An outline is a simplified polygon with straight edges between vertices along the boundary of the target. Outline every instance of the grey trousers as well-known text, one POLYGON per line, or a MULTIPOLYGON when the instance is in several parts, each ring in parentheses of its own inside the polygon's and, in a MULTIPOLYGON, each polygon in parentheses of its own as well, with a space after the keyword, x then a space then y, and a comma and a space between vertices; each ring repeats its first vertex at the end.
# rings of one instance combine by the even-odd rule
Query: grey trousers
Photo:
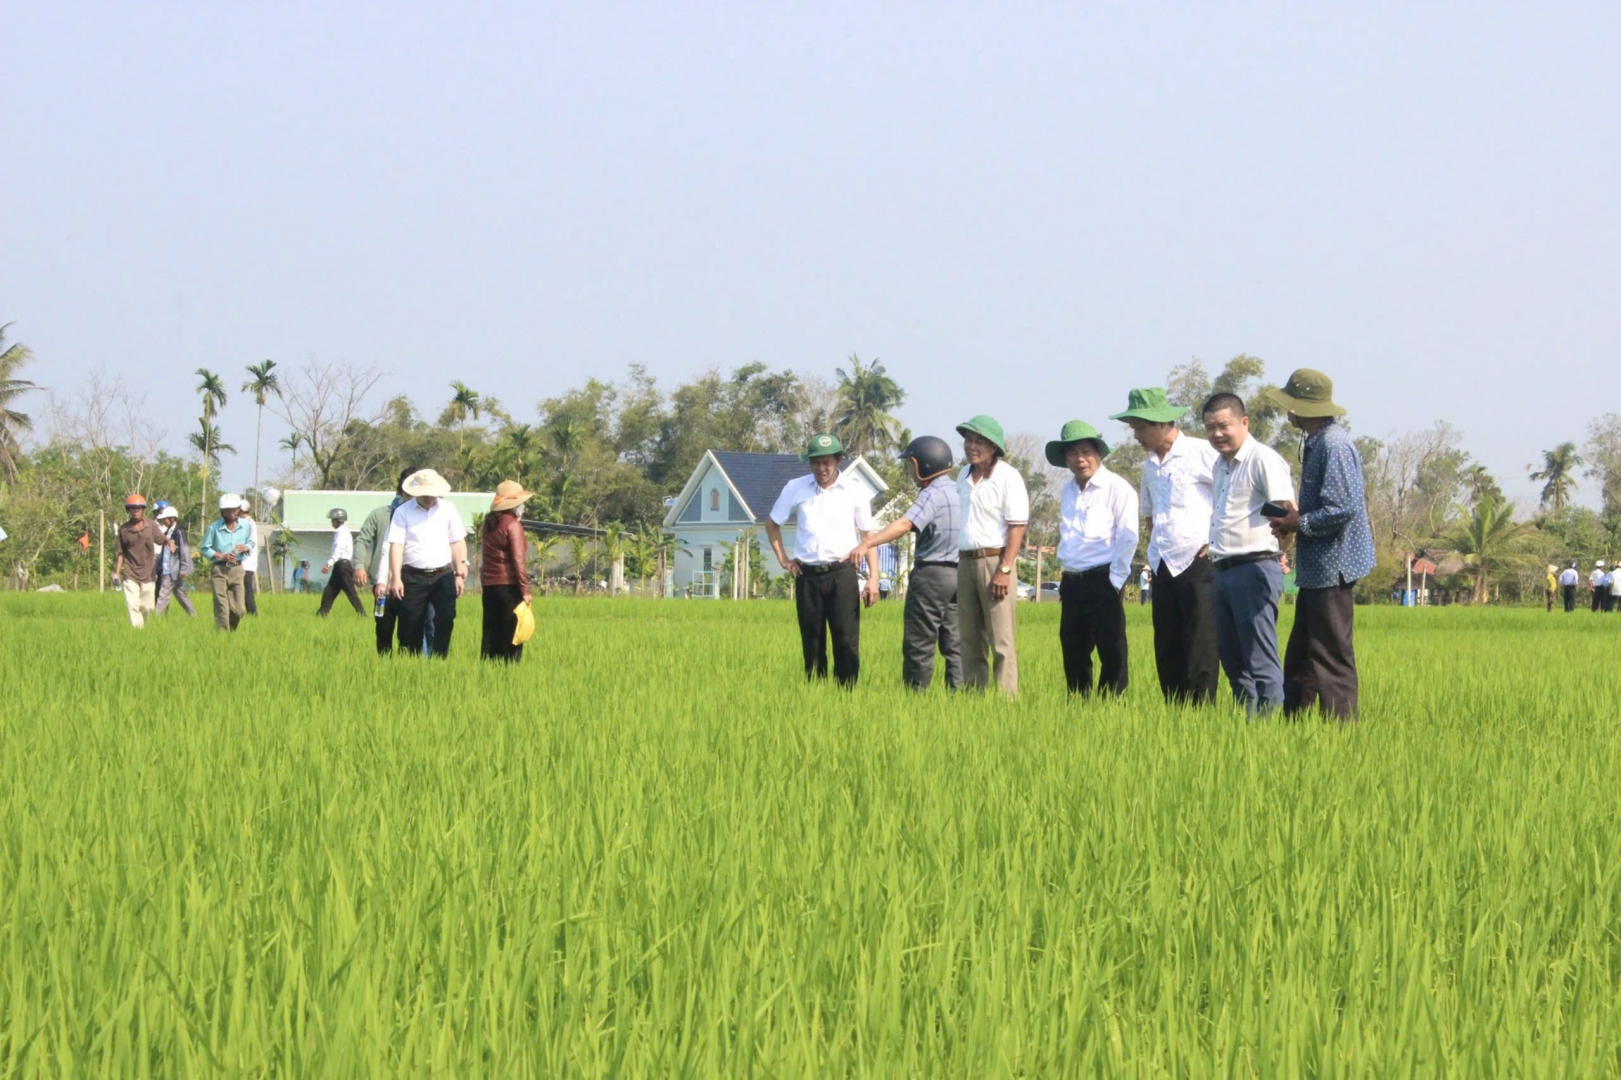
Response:
POLYGON ((1354 612, 1353 583, 1343 583, 1323 588, 1301 588, 1297 597, 1295 619, 1284 657, 1285 716, 1295 716, 1316 706, 1327 715, 1343 721, 1356 719, 1358 707, 1358 678, 1354 649, 1354 612))
POLYGON ((1277 622, 1283 575, 1278 560, 1272 559, 1216 570, 1214 587, 1217 652, 1236 699, 1250 715, 1265 714, 1284 704, 1283 675, 1277 643, 1277 622))
POLYGON ((910 574, 904 612, 903 664, 902 678, 905 685, 917 689, 927 689, 932 682, 937 647, 944 661, 946 684, 949 690, 957 690, 962 684, 962 666, 957 609, 958 570, 950 565, 915 566, 910 574))
POLYGON ((164 614, 172 598, 189 616, 195 616, 196 610, 188 594, 185 581, 173 575, 160 577, 157 587, 154 610, 158 614, 164 614))

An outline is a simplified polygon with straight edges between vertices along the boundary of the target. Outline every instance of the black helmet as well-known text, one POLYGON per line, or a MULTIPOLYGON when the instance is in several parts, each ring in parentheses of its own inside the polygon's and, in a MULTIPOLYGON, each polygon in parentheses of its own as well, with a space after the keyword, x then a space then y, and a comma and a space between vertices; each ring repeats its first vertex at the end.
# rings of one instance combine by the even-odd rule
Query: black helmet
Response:
POLYGON ((910 459, 915 463, 918 478, 926 482, 950 470, 955 462, 955 455, 949 444, 940 438, 932 436, 922 436, 912 440, 900 455, 902 459, 910 459))
POLYGON ((333 508, 329 513, 328 517, 331 522, 344 523, 348 520, 347 510, 340 508, 333 508))

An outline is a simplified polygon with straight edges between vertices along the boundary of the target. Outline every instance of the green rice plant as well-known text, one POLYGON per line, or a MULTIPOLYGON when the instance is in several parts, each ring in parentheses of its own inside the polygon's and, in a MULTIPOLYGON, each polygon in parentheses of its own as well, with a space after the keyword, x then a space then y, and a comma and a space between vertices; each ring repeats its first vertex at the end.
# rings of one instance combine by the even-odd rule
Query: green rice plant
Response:
POLYGON ((231 636, 174 613, 135 633, 115 595, 0 596, 0 1076, 1258 1076, 1589 1076, 1621 1074, 1621 699, 1615 662, 1621 618, 1491 609, 1359 610, 1364 719, 1356 726, 1246 721, 1235 707, 1167 708, 1158 696, 1146 611, 1129 610, 1133 685, 1122 701, 1074 701, 1064 695, 1055 604, 1020 609, 1021 697, 905 693, 899 681, 900 605, 886 602, 864 616, 862 682, 852 693, 802 680, 791 604, 557 599, 539 603, 537 635, 517 667, 477 662, 478 598, 466 597, 448 662, 376 657, 368 618, 314 618, 314 597, 261 596, 262 615, 231 636))

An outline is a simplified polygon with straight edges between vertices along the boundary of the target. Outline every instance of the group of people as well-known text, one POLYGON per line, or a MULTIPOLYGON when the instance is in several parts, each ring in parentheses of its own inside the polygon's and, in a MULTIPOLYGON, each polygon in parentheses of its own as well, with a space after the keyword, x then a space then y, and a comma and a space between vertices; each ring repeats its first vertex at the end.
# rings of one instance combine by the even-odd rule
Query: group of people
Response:
MULTIPOLYGON (((142 494, 130 493, 125 500, 127 519, 119 528, 116 539, 115 586, 122 589, 131 626, 141 630, 149 616, 164 614, 172 601, 189 616, 197 614, 186 584, 194 569, 194 555, 176 506, 161 499, 152 507, 153 517, 147 518, 148 502, 142 494)), ((261 540, 247 501, 229 492, 219 497, 220 518, 209 526, 196 553, 209 565, 216 625, 221 629, 234 630, 244 615, 256 615, 256 572, 261 540)))
MULTIPOLYGON (((1621 611, 1621 566, 1621 562, 1612 559, 1607 566, 1606 560, 1598 559, 1587 578, 1591 609, 1593 613, 1621 611)), ((1552 565, 1548 566, 1547 597, 1547 610, 1552 612, 1557 594, 1562 594, 1563 606, 1566 613, 1576 611, 1578 590, 1582 577, 1577 560, 1572 562, 1562 572, 1552 565)))
MULTIPOLYGON (((1376 563, 1361 464, 1327 375, 1301 368, 1271 397, 1305 435, 1298 496, 1287 461, 1250 433, 1245 403, 1234 394, 1216 393, 1202 405, 1203 440, 1184 434, 1176 423, 1188 410, 1171 405, 1163 388, 1133 389, 1119 414, 1147 454, 1139 486, 1107 468, 1111 446, 1089 422, 1071 420, 1045 448, 1048 462, 1072 474, 1061 492, 1057 557, 1063 569, 1059 636, 1068 690, 1076 695, 1124 693, 1130 678, 1123 595, 1146 519, 1156 666, 1161 691, 1168 701, 1202 705, 1216 698, 1218 663, 1238 700, 1252 716, 1280 708, 1289 716, 1314 708, 1346 721, 1358 713, 1352 588, 1376 563), (1293 632, 1280 658, 1277 634, 1284 548, 1293 543, 1299 591, 1293 632)), ((977 416, 957 426, 966 464, 954 477, 955 457, 947 441, 930 435, 913 440, 902 453, 919 493, 906 513, 882 529, 875 528, 866 494, 840 467, 844 447, 834 435, 815 435, 805 449, 811 472, 786 484, 765 525, 775 557, 793 579, 806 677, 826 676, 831 637, 833 677, 848 686, 860 677, 860 606, 876 602, 876 548, 916 531, 915 559, 904 612, 903 681, 918 690, 930 686, 938 652, 949 688, 1019 690, 1015 639, 1018 561, 1029 520, 1029 496, 1018 470, 1007 463, 1004 430, 991 416, 977 416), (785 550, 782 528, 795 524, 794 551, 785 550), (864 590, 855 566, 864 561, 869 569, 864 590)))

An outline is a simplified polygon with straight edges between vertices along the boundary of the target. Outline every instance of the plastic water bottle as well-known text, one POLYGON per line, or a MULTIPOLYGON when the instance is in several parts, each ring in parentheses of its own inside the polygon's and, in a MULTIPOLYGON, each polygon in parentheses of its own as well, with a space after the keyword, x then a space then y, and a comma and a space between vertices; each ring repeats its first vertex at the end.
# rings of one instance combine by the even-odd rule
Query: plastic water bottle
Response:
POLYGON ((380 619, 384 618, 386 609, 386 596, 377 596, 374 605, 374 617, 380 619))

